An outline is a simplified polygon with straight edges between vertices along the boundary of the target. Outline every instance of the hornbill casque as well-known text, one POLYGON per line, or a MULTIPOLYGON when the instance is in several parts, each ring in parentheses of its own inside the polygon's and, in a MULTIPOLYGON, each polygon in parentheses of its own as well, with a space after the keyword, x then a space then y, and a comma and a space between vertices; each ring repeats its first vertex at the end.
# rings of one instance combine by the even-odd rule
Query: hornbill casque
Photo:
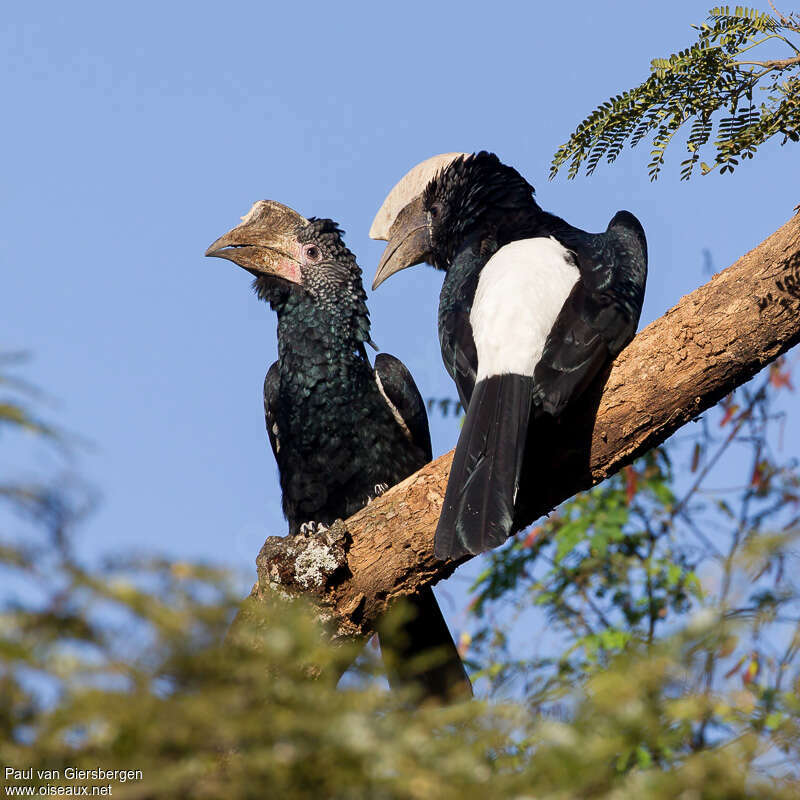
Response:
MULTIPOLYGON (((253 287, 258 297, 269 303, 278 316, 278 359, 268 370, 264 384, 264 404, 267 432, 279 470, 283 509, 291 534, 315 532, 355 513, 380 493, 431 461, 431 445, 425 404, 406 366, 389 354, 378 354, 372 368, 364 345, 373 346, 361 272, 336 223, 328 219, 307 219, 279 202, 257 201, 241 223, 210 245, 205 255, 229 259, 255 276, 253 287)), ((449 699, 471 695, 471 685, 430 586, 409 599, 412 616, 388 641, 394 664, 386 669, 392 686, 416 685, 425 697, 449 699)))
POLYGON ((512 533, 515 504, 524 461, 548 459, 548 452, 537 452, 537 425, 559 417, 634 336, 642 307, 647 269, 647 247, 643 227, 629 211, 618 211, 604 233, 588 234, 540 208, 534 198, 534 189, 517 171, 486 151, 473 154, 452 153, 434 157, 416 166, 394 187, 376 216, 370 236, 389 240, 373 282, 373 289, 397 271, 425 261, 445 272, 438 313, 439 340, 445 367, 454 380, 466 415, 457 445, 434 543, 434 553, 440 560, 479 553, 502 544, 512 533))

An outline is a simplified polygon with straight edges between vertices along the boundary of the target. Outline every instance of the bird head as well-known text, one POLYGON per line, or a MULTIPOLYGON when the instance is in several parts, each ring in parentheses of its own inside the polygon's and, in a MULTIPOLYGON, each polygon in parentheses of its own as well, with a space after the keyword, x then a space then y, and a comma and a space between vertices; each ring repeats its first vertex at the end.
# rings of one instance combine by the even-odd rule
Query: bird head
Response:
POLYGON ((378 267, 372 289, 396 272, 427 260, 436 268, 446 270, 463 241, 476 231, 495 238, 501 235, 509 216, 536 206, 533 196, 534 189, 515 169, 504 164, 492 153, 482 151, 475 154, 450 154, 435 157, 417 166, 396 185, 381 208, 370 232, 371 237, 387 239, 388 243, 378 267), (427 176, 427 181, 420 189, 420 176, 427 176), (400 209, 392 219, 388 219, 395 206, 400 209))
POLYGON ((361 273, 354 256, 343 242, 342 232, 332 220, 303 217, 291 208, 270 200, 262 200, 255 203, 239 224, 210 245, 204 255, 227 259, 242 267, 255 276, 254 286, 259 296, 275 305, 291 293, 305 293, 318 302, 336 302, 342 293, 349 291, 362 295, 361 273))

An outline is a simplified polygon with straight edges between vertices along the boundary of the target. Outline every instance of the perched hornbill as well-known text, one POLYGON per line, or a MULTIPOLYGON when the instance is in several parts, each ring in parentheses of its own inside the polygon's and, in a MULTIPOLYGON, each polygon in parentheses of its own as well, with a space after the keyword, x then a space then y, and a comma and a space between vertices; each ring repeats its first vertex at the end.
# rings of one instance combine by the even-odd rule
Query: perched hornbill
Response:
POLYGON ((647 267, 647 248, 642 224, 628 211, 617 212, 604 233, 588 234, 538 207, 533 187, 515 170, 490 153, 438 155, 415 167, 395 186, 376 217, 370 235, 389 240, 375 277, 373 289, 395 272, 423 261, 447 272, 441 292, 438 319, 440 344, 445 366, 455 382, 467 415, 457 445, 435 541, 435 554, 441 559, 482 552, 503 543, 512 532, 515 502, 524 458, 548 459, 548 453, 536 452, 536 424, 543 416, 556 417, 585 390, 596 375, 634 336, 642 307, 647 267))
MULTIPOLYGON (((407 368, 389 354, 377 354, 374 370, 368 359, 365 344, 371 344, 369 318, 360 270, 336 223, 327 219, 306 219, 293 210, 274 201, 259 201, 237 226, 210 245, 205 255, 228 259, 255 275, 254 288, 259 298, 268 301, 278 317, 278 359, 268 370, 264 385, 264 406, 268 436, 279 469, 283 508, 292 534, 316 529, 352 515, 380 492, 402 480, 431 460, 431 444, 424 402, 407 368)), ((410 599, 414 616, 389 643, 398 662, 389 675, 393 685, 420 684, 425 695, 446 698, 471 693, 471 687, 431 588, 410 599), (436 650, 435 664, 412 664, 420 653, 436 650)))

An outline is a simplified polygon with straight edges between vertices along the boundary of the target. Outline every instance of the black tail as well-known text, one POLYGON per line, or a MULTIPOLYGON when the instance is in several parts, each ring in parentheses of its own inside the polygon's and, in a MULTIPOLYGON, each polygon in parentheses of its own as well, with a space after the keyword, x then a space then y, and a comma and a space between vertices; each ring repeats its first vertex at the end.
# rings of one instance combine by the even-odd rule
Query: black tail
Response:
POLYGON ((491 549, 503 543, 511 533, 515 498, 521 469, 531 404, 533 377, 516 374, 502 374, 483 379, 476 384, 457 445, 447 487, 445 498, 434 540, 434 552, 438 559, 458 558, 468 552, 475 554, 491 549))
POLYGON ((380 633, 381 647, 387 669, 387 673, 392 689, 417 686, 423 699, 435 698, 444 702, 467 699, 472 696, 472 686, 431 588, 426 586, 419 594, 406 598, 409 605, 410 617, 395 631, 380 633))

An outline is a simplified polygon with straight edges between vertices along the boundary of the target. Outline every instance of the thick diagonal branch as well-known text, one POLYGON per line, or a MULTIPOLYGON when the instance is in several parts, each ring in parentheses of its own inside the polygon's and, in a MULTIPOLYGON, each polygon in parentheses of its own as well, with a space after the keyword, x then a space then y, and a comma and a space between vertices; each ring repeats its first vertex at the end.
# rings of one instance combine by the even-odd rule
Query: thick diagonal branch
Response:
MULTIPOLYGON (((522 527, 570 496, 606 478, 645 451, 658 444, 800 340, 800 214, 749 253, 688 296, 641 332, 616 360, 608 372, 568 415, 549 426, 537 425, 520 488, 517 527, 522 527)), ((390 601, 449 575, 457 564, 437 562, 432 553, 433 534, 441 507, 453 452, 436 460, 321 537, 268 538, 257 560, 259 580, 252 595, 255 600, 271 589, 310 595, 335 622, 341 635, 368 635, 390 601)))

